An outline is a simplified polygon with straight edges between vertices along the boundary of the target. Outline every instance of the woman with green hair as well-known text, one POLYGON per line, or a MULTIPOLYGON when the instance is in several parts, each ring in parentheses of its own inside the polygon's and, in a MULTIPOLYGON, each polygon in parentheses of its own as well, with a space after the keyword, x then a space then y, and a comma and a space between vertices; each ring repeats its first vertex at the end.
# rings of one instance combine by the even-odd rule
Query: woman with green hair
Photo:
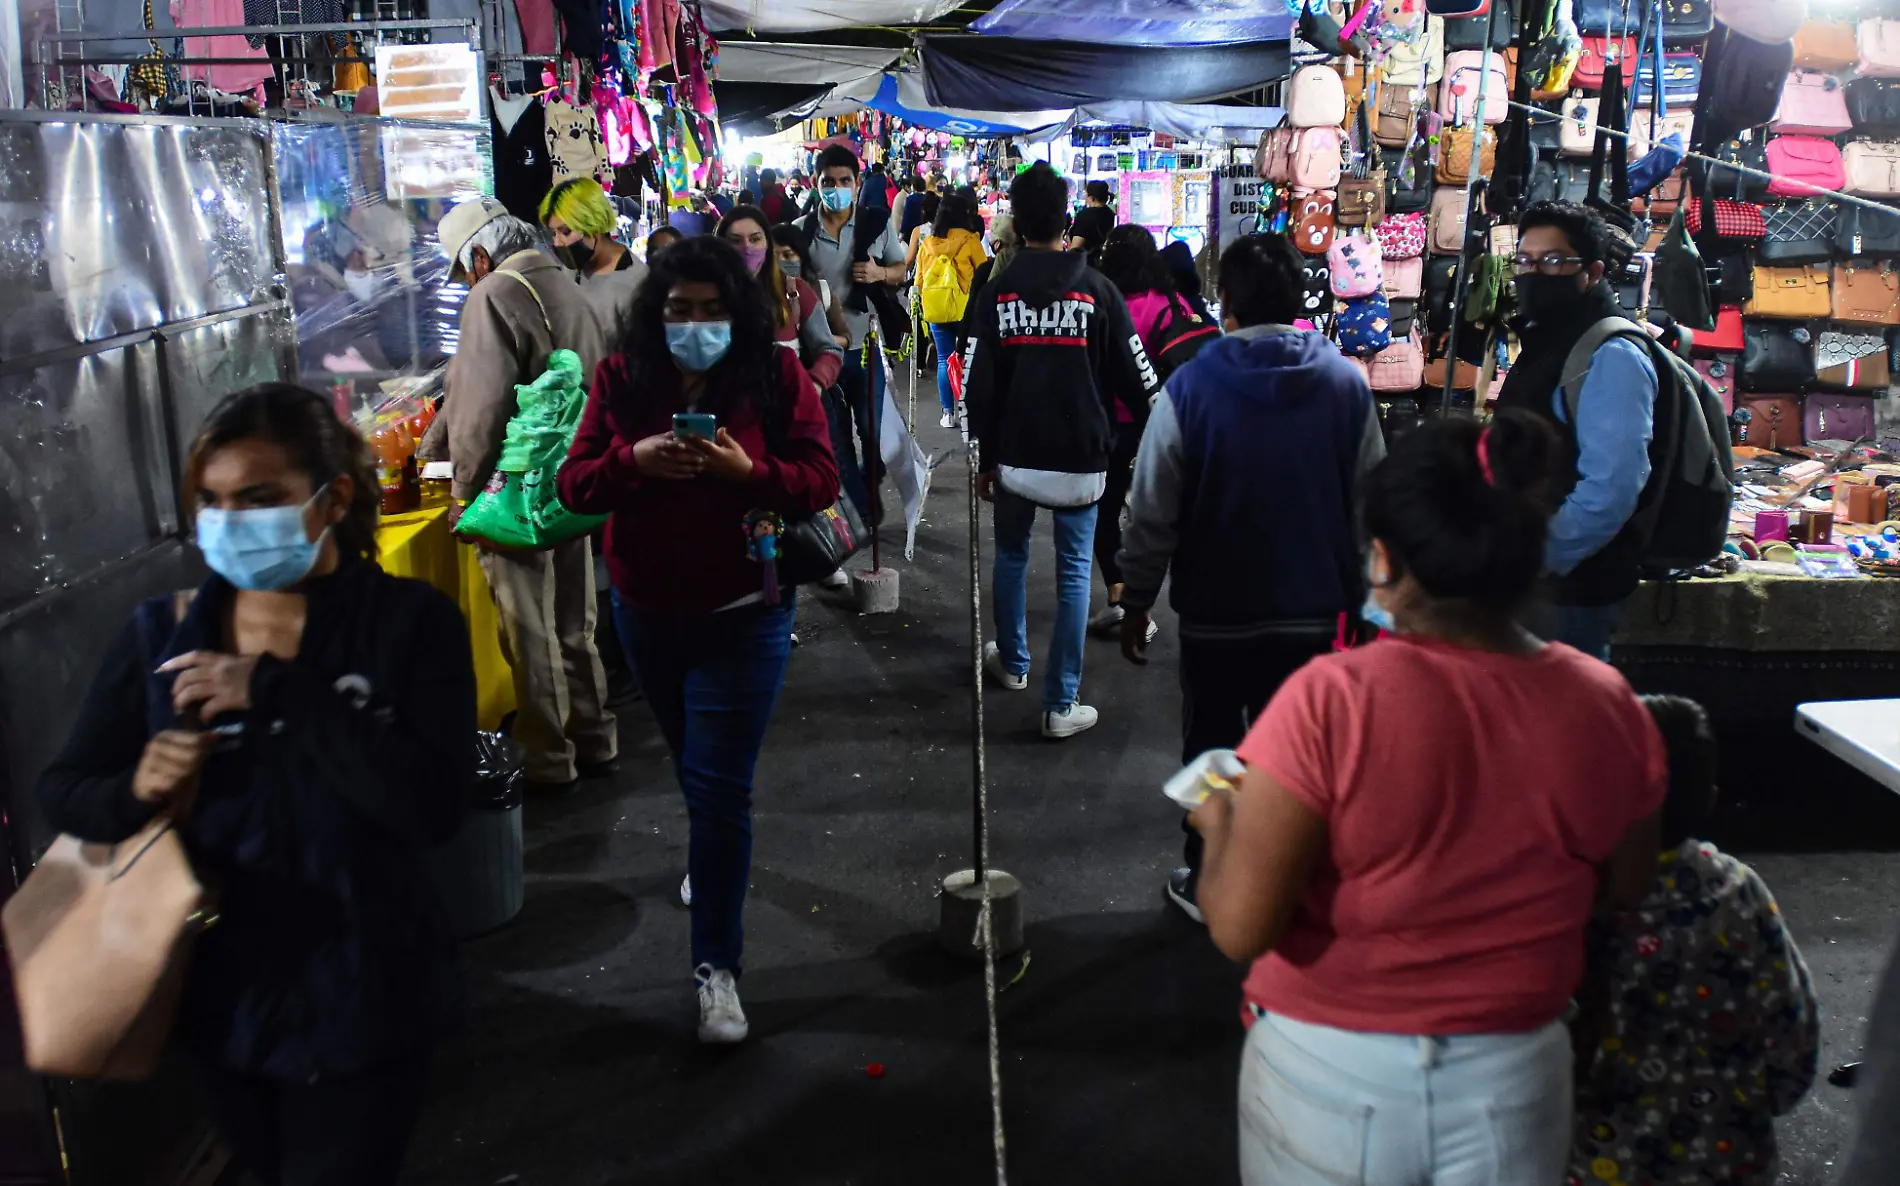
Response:
POLYGON ((602 187, 591 178, 573 178, 555 185, 542 200, 539 217, 550 233, 556 254, 574 270, 611 336, 647 271, 630 250, 613 238, 618 216, 602 187))

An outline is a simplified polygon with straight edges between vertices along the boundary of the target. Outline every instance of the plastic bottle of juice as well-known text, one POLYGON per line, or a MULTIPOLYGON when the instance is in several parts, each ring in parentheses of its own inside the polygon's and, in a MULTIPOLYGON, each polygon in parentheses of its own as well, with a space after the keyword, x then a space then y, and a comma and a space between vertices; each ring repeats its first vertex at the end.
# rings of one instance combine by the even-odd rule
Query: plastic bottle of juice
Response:
POLYGON ((404 510, 411 511, 418 509, 421 504, 420 468, 416 456, 420 437, 412 435, 405 418, 393 417, 392 427, 396 435, 399 452, 402 458, 403 492, 404 510))
POLYGON ((368 442, 374 457, 378 480, 381 512, 386 515, 400 514, 407 509, 404 476, 404 461, 401 444, 395 428, 386 417, 378 417, 368 442))

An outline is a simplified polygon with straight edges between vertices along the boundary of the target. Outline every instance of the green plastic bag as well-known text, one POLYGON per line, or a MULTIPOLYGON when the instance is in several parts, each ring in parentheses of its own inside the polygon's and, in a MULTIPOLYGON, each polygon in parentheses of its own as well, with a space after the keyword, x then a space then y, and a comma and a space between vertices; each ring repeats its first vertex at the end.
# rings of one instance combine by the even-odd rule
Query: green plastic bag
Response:
POLYGON ((558 497, 555 478, 574 438, 587 398, 580 360, 575 352, 563 349, 552 352, 546 372, 532 383, 517 386, 517 414, 509 421, 500 458, 487 484, 464 511, 456 527, 457 533, 515 549, 542 549, 585 535, 606 521, 607 515, 582 515, 569 510, 558 497))

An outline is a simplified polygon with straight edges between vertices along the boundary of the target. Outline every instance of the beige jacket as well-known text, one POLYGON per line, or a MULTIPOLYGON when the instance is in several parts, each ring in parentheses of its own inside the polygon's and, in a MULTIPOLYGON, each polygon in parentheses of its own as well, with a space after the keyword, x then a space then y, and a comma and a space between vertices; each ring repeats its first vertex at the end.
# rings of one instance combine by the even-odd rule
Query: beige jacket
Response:
POLYGON ((487 482, 500 455, 507 424, 516 411, 516 385, 530 383, 543 373, 554 349, 575 350, 588 381, 609 349, 598 315, 572 271, 537 249, 514 254, 472 288, 462 309, 458 347, 445 376, 442 412, 437 423, 446 425, 448 457, 454 464, 453 498, 471 500, 487 482), (512 272, 528 281, 527 285, 500 272, 512 272))

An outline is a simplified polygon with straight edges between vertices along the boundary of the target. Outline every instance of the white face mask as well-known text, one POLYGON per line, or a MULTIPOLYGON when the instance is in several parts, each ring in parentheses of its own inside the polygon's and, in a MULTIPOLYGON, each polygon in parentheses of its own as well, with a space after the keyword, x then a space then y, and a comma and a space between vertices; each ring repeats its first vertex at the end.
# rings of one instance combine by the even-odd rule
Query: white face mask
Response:
POLYGON ((366 305, 372 304, 375 298, 384 286, 381 278, 370 272, 344 271, 343 277, 346 288, 357 302, 366 305))

